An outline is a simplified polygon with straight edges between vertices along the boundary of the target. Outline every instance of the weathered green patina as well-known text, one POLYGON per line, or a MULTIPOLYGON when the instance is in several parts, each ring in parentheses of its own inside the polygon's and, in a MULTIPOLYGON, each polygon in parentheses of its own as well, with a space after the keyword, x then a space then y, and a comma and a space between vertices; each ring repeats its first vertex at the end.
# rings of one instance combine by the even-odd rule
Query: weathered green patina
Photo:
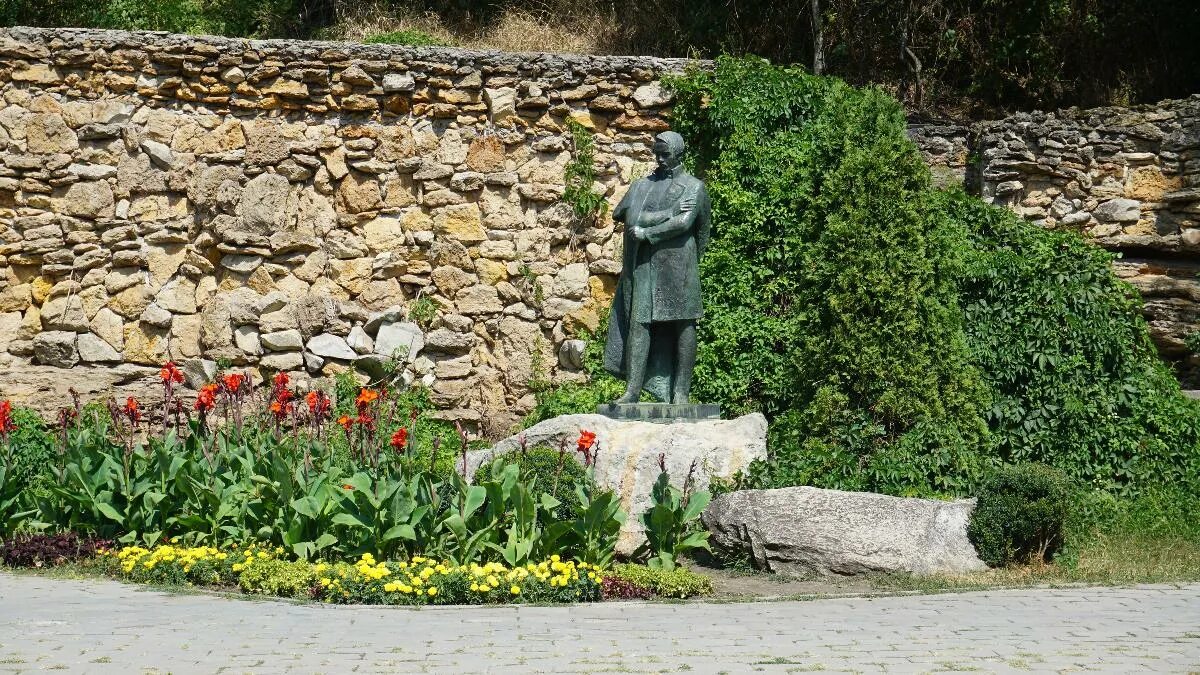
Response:
POLYGON ((606 370, 627 381, 626 391, 616 404, 638 403, 643 389, 661 401, 679 405, 689 403, 690 385, 696 357, 696 323, 702 313, 698 263, 710 237, 710 203, 703 182, 686 172, 682 165, 684 142, 679 134, 668 131, 657 135, 654 147, 657 169, 653 174, 634 183, 616 208, 612 217, 625 224, 623 268, 613 301, 604 359, 606 370))

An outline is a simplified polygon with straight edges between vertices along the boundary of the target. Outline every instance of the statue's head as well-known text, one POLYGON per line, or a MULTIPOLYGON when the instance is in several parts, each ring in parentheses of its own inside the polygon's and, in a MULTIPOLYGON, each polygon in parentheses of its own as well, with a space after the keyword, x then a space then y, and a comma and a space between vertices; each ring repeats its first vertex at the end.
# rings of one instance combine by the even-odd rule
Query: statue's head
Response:
POLYGON ((657 135, 652 148, 657 166, 660 170, 671 170, 679 166, 682 162, 684 151, 684 141, 681 135, 673 131, 666 131, 657 135))

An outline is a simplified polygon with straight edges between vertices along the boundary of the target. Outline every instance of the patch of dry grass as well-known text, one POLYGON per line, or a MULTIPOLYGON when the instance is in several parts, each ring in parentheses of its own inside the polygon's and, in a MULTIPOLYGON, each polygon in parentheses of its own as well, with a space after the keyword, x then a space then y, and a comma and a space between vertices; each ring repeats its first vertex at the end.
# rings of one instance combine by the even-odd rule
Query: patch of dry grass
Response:
POLYGON ((932 592, 946 590, 969 590, 990 588, 1074 584, 1122 585, 1145 583, 1200 582, 1200 541, 1185 536, 1153 536, 1136 533, 1097 534, 1075 554, 1068 554, 1054 564, 1037 564, 994 569, 974 574, 922 576, 894 575, 875 579, 876 587, 885 590, 932 592))
POLYGON ((620 26, 615 17, 587 7, 577 7, 569 11, 558 11, 557 3, 552 2, 539 9, 510 10, 485 23, 466 20, 453 23, 437 13, 418 11, 414 9, 373 3, 356 4, 352 11, 339 16, 336 25, 322 32, 321 38, 350 41, 365 41, 380 34, 418 31, 440 43, 463 48, 517 52, 545 52, 595 54, 620 53, 624 41, 620 26))

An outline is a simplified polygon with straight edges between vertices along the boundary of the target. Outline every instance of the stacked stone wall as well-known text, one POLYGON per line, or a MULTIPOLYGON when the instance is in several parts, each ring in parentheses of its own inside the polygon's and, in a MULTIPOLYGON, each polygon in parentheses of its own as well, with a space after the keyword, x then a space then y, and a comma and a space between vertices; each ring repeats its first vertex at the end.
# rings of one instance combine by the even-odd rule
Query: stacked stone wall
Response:
POLYGON ((0 31, 0 367, 12 374, 37 365, 73 368, 74 378, 118 363, 152 367, 168 359, 187 363, 199 378, 220 364, 329 376, 351 365, 383 371, 394 357, 404 379, 429 385, 434 403, 450 417, 485 420, 496 411, 519 414, 533 406, 530 381, 580 379, 577 332, 597 328, 598 312, 609 303, 620 264, 612 219, 581 223, 563 200, 565 166, 573 158, 569 119, 594 131, 599 190, 615 203, 634 177, 647 171, 653 134, 667 128, 660 74, 683 69, 684 61, 643 58, 530 55, 312 42, 252 41, 147 33, 13 28, 0 31))
MULTIPOLYGON (((0 28, 0 393, 49 410, 61 403, 46 390, 134 386, 167 359, 179 360, 198 383, 221 365, 288 371, 299 379, 337 374, 354 364, 377 375, 389 369, 428 386, 443 416, 495 424, 496 433, 534 404, 530 382, 582 380, 578 335, 596 327, 619 273, 619 239, 610 218, 581 223, 563 200, 565 166, 574 156, 568 121, 575 120, 595 133, 598 189, 614 205, 634 178, 650 170, 652 135, 668 127, 669 98, 658 84, 663 74, 687 68, 687 60, 521 54, 315 42, 255 41, 91 30, 0 28)), ((1195 379, 1183 340, 1200 321, 1200 96, 1143 107, 1030 113, 978 124, 911 124, 909 131, 942 186, 956 183, 1045 227, 1072 228, 1122 255, 1116 270, 1141 290, 1154 338, 1165 356, 1181 362, 1185 379, 1195 379)))

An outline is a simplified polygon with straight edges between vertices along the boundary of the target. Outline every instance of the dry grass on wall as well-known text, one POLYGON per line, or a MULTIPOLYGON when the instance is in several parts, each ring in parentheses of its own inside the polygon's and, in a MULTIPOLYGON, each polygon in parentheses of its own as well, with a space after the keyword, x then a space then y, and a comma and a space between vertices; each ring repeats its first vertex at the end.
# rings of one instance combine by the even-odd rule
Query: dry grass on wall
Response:
POLYGON ((620 27, 615 17, 584 7, 577 7, 565 12, 550 6, 536 10, 509 10, 485 24, 470 22, 450 22, 438 14, 370 3, 355 6, 353 12, 339 16, 337 24, 324 32, 323 38, 351 41, 364 41, 376 35, 404 31, 418 31, 443 44, 465 48, 514 52, 545 52, 595 54, 625 53, 620 27))

